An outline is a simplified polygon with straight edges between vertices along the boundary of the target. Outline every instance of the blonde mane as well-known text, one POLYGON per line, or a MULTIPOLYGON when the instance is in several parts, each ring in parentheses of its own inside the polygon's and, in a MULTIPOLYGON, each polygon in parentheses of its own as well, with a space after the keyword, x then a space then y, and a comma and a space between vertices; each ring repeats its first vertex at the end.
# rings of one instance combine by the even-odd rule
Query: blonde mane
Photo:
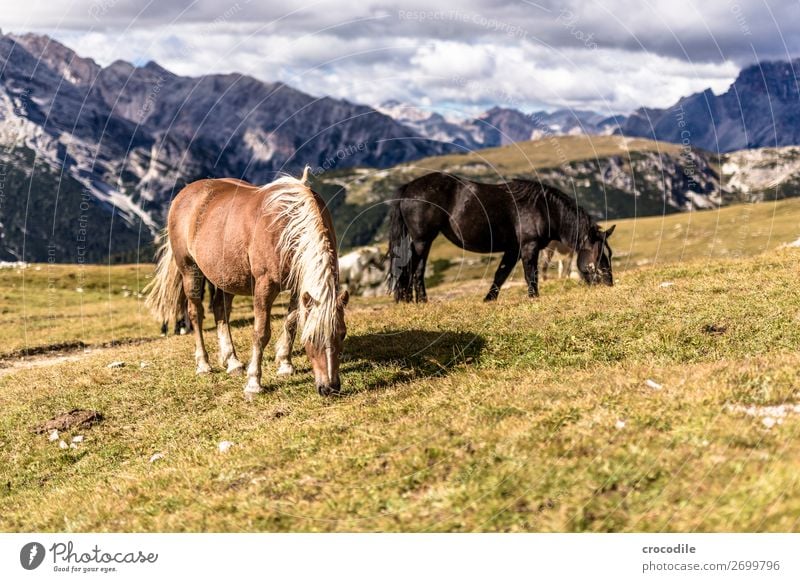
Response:
POLYGON ((298 297, 299 327, 301 331, 301 342, 308 343, 319 349, 326 348, 335 331, 337 319, 336 300, 338 284, 336 254, 330 243, 328 232, 314 194, 306 183, 310 167, 306 167, 300 180, 286 175, 258 189, 266 192, 265 205, 273 209, 276 204, 280 209, 274 221, 286 222, 278 242, 281 264, 290 263, 288 281, 293 294, 298 297), (309 309, 301 298, 307 292, 314 300, 314 305, 309 309))

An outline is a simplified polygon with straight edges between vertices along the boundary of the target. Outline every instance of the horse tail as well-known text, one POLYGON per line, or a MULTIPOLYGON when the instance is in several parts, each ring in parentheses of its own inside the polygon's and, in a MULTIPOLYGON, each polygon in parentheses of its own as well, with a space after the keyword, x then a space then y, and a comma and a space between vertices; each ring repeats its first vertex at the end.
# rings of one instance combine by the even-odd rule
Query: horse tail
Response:
POLYGON ((390 213, 389 242, 389 263, 388 284, 389 290, 394 296, 396 302, 412 300, 412 280, 411 265, 412 243, 407 226, 402 216, 400 202, 406 186, 402 186, 398 192, 398 200, 392 202, 390 213))
POLYGON ((182 276, 175 262, 171 246, 166 231, 161 234, 162 242, 157 252, 157 264, 153 280, 145 287, 144 291, 147 295, 145 303, 157 320, 162 321, 169 321, 180 313, 187 300, 183 287, 182 276))

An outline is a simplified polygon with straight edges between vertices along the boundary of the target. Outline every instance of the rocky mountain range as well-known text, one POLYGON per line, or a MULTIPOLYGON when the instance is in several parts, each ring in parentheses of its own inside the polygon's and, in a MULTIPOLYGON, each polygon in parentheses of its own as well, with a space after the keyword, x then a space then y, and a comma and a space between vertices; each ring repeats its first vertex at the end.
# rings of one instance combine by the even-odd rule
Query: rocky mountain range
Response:
POLYGON ((463 119, 446 117, 434 111, 424 110, 392 99, 375 107, 381 111, 420 134, 434 140, 451 143, 466 151, 490 147, 496 147, 550 136, 567 135, 607 135, 619 130, 625 120, 625 116, 607 116, 591 111, 560 109, 552 112, 540 111, 527 114, 513 108, 495 107, 474 118, 463 119))
MULTIPOLYGON (((40 175, 52 174, 72 192, 87 191, 87 201, 95 211, 88 236, 97 242, 110 233, 114 234, 93 248, 86 260, 102 260, 131 250, 129 236, 148 242, 163 222, 170 198, 186 183, 207 176, 236 176, 258 184, 272 180, 279 172, 297 172, 307 163, 316 171, 355 166, 388 167, 398 163, 454 150, 452 145, 428 139, 370 107, 327 97, 315 98, 281 83, 266 83, 240 73, 182 78, 151 62, 139 68, 122 60, 103 67, 44 35, 0 35, 0 147, 5 147, 2 162, 29 176, 28 194, 5 192, 0 220, 0 260, 47 260, 25 240, 46 240, 56 261, 76 260, 75 233, 53 229, 52 217, 36 214, 56 192, 39 184, 40 175), (28 156, 27 151, 35 152, 30 168, 18 166, 28 156)), ((81 203, 76 207, 60 207, 79 220, 81 203)))
POLYGON ((621 134, 677 143, 682 143, 711 152, 728 152, 749 148, 776 147, 800 144, 800 59, 782 62, 763 62, 743 69, 728 90, 721 95, 716 95, 709 89, 684 98, 668 109, 640 109, 628 116, 619 130, 621 134))

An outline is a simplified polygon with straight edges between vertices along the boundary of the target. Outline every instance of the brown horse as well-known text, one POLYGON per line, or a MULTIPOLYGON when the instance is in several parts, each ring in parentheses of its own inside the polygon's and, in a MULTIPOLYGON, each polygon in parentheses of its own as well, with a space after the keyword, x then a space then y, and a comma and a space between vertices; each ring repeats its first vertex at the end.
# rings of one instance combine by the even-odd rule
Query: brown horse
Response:
POLYGON ((270 317, 272 305, 280 290, 290 290, 291 296, 283 332, 276 349, 276 360, 280 374, 292 374, 291 351, 297 326, 313 369, 317 391, 324 396, 340 390, 339 359, 346 331, 344 316, 348 293, 337 295, 338 285, 337 247, 331 217, 323 202, 306 184, 307 168, 301 180, 285 176, 261 188, 236 179, 206 179, 189 184, 176 196, 168 215, 167 238, 163 244, 154 281, 149 285, 147 303, 157 318, 168 319, 182 292, 188 298, 190 317, 194 328, 197 374, 211 372, 202 332, 203 309, 201 292, 206 279, 216 287, 212 304, 220 347, 219 361, 229 374, 242 373, 244 366, 237 357, 230 335, 229 316, 234 295, 252 295, 254 305, 254 329, 251 359, 247 371, 246 394, 261 392, 261 360, 270 336, 270 317))

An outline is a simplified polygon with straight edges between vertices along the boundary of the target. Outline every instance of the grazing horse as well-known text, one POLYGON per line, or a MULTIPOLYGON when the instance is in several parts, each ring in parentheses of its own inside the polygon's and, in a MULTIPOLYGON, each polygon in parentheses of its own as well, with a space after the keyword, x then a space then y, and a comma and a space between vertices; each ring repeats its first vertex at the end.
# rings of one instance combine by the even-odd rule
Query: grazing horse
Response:
POLYGON ((547 280, 549 273, 550 265, 555 261, 557 262, 558 278, 565 276, 569 279, 572 275, 573 263, 575 253, 573 249, 559 241, 552 241, 541 253, 542 258, 540 270, 542 280, 547 280))
POLYGON ((262 356, 270 335, 270 318, 272 305, 280 290, 289 290, 291 295, 283 332, 276 349, 279 374, 292 374, 291 350, 297 327, 312 367, 318 392, 324 396, 340 390, 339 360, 346 332, 344 310, 350 296, 345 292, 338 296, 337 248, 331 217, 323 202, 306 184, 307 168, 301 180, 286 176, 261 187, 231 179, 206 179, 189 184, 176 196, 168 215, 168 238, 164 243, 153 281, 150 285, 147 303, 157 317, 164 320, 173 312, 181 293, 185 293, 189 303, 189 314, 194 328, 196 373, 203 374, 211 371, 202 331, 203 310, 201 291, 206 280, 215 285, 213 308, 220 348, 219 362, 231 374, 241 373, 244 367, 237 356, 230 336, 229 315, 234 295, 252 295, 254 308, 254 328, 251 358, 247 370, 246 394, 261 392, 262 356))
POLYGON ((389 283, 396 301, 412 301, 423 302, 427 300, 424 278, 425 265, 434 239, 441 233, 453 243, 466 250, 481 253, 503 252, 503 256, 485 301, 497 300, 500 288, 521 258, 530 298, 538 296, 538 255, 551 241, 560 241, 578 254, 578 269, 586 283, 612 285, 611 249, 607 241, 615 227, 603 231, 586 212, 571 199, 556 189, 537 182, 517 179, 497 185, 478 183, 435 171, 401 186, 390 212, 390 264, 389 283))
POLYGON ((386 254, 378 246, 367 246, 355 250, 339 258, 340 284, 348 289, 351 294, 361 295, 382 286, 386 278, 385 267, 386 254))

